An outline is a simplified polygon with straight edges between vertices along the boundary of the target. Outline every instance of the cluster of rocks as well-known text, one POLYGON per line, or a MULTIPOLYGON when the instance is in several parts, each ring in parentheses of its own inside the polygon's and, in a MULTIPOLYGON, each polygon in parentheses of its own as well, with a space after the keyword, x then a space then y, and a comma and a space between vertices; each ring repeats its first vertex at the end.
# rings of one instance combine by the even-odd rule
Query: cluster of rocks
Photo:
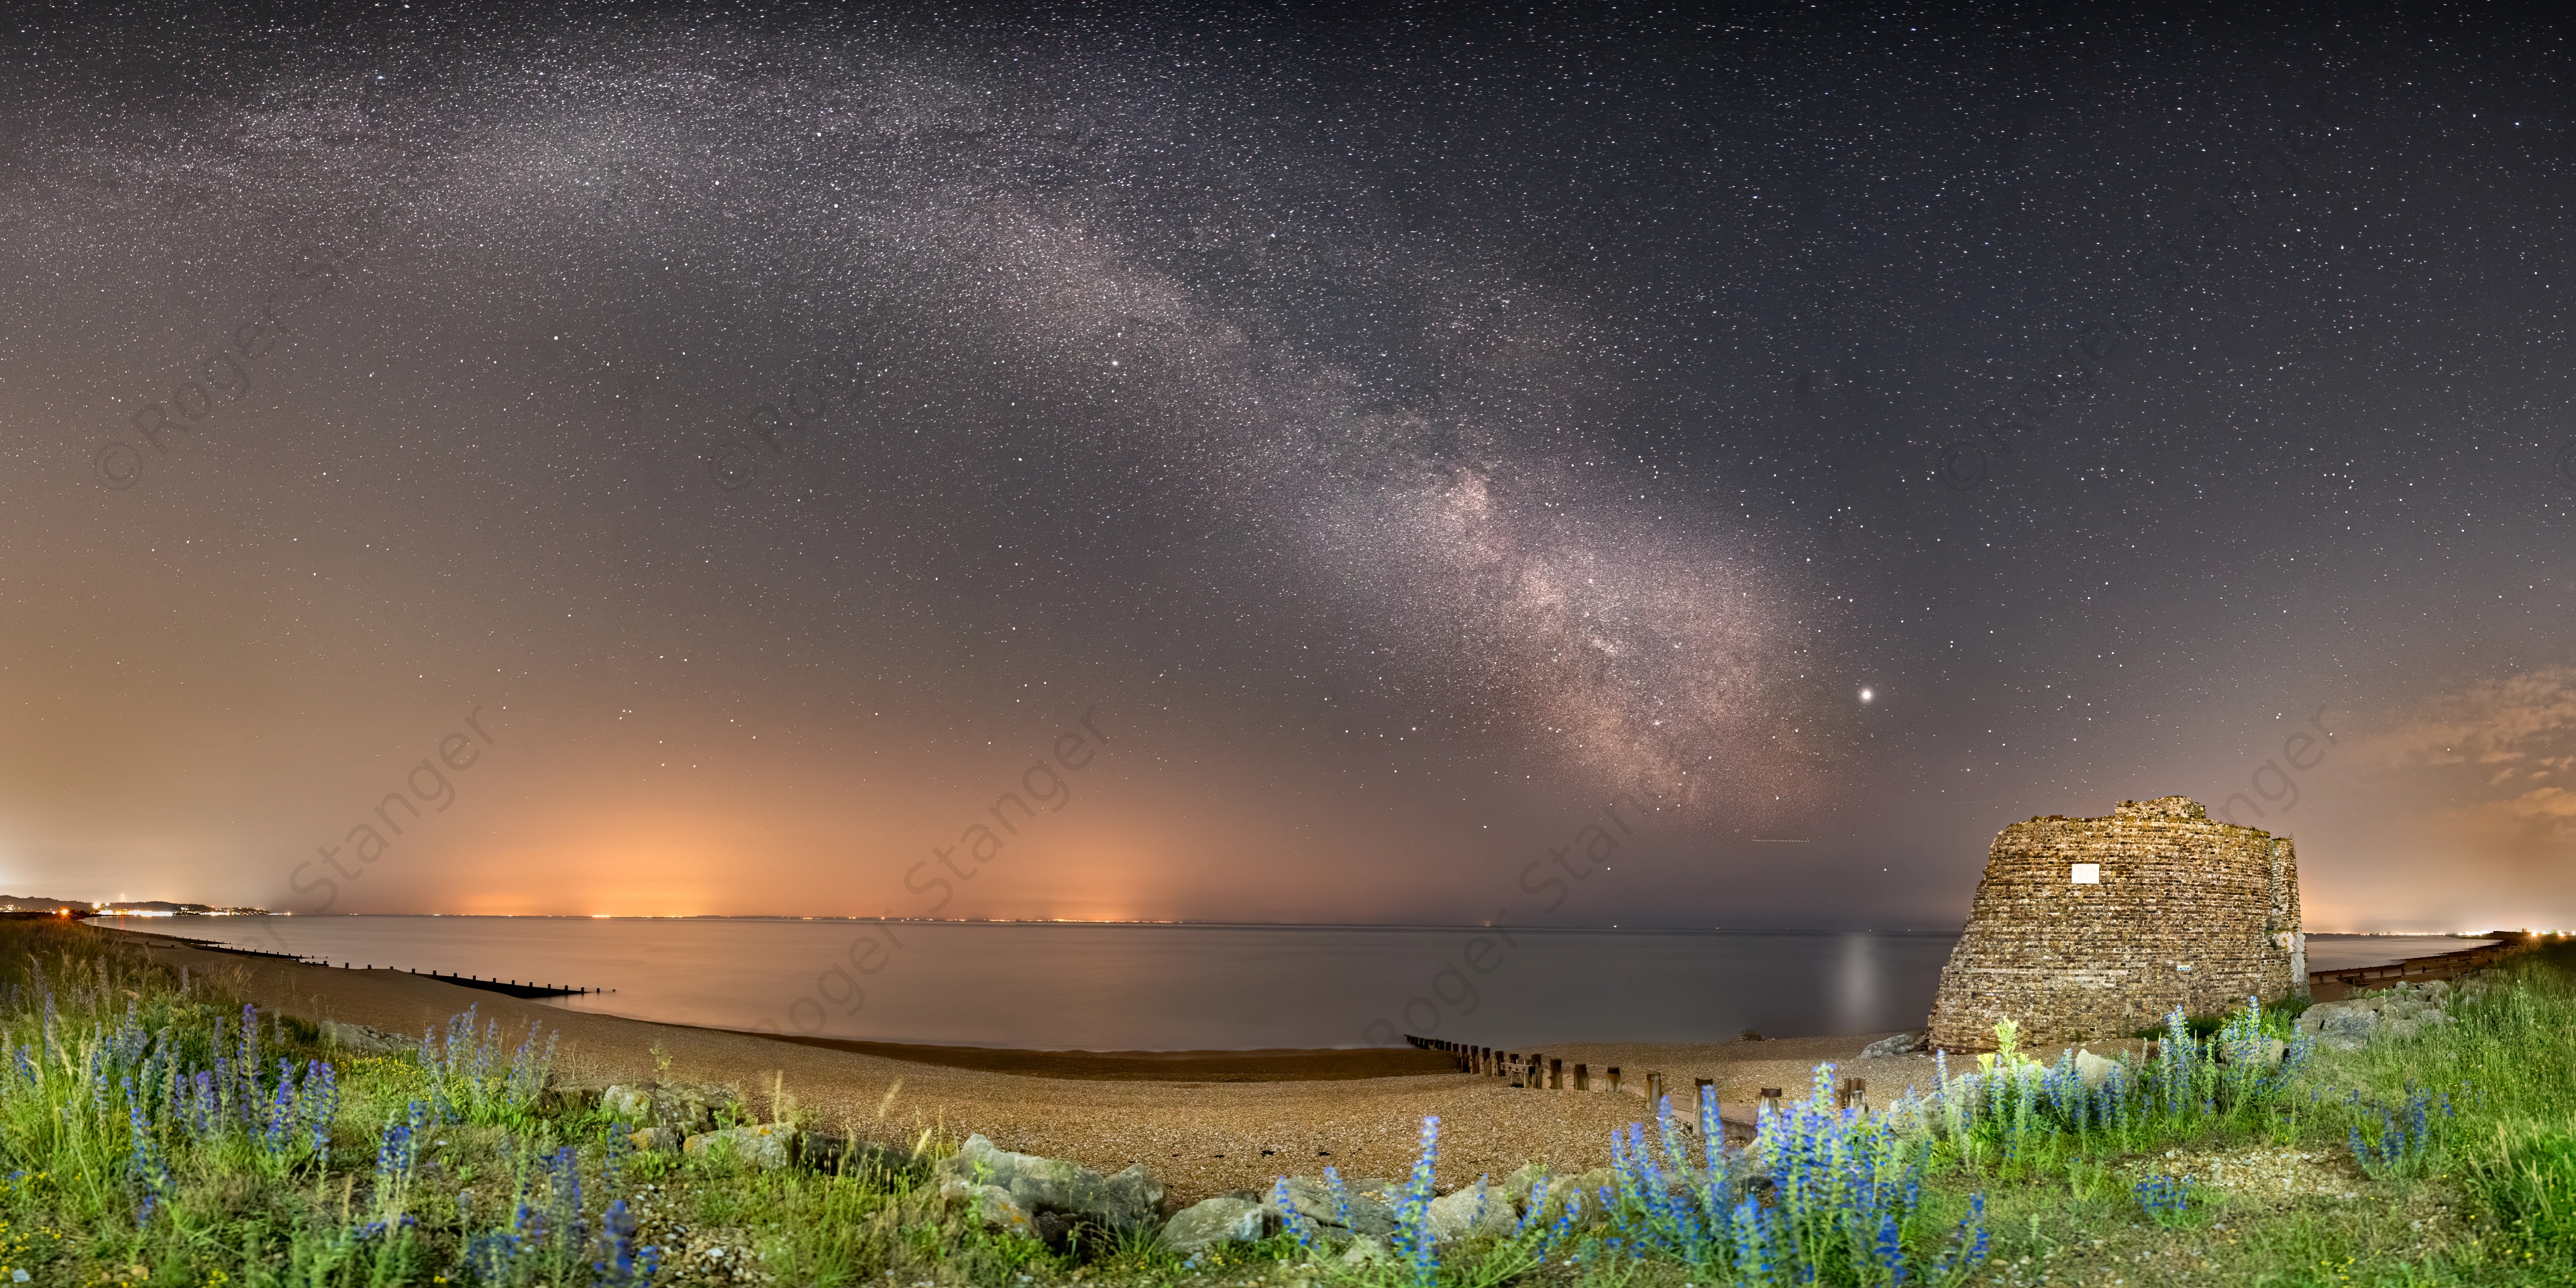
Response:
POLYGON ((612 1085, 601 1093, 601 1107, 615 1121, 637 1125, 628 1138, 638 1150, 675 1151, 693 1155, 714 1151, 726 1152, 746 1165, 764 1169, 799 1166, 825 1171, 846 1167, 872 1167, 891 1174, 918 1170, 918 1163, 909 1154, 873 1143, 804 1130, 789 1122, 726 1124, 735 1102, 728 1089, 693 1084, 648 1082, 612 1085))
POLYGON ((2408 982, 2336 1002, 2319 1003, 2308 1008, 2295 1021, 2298 1028, 2316 1034, 2320 1045, 2335 1051, 2356 1051, 2381 1038, 2410 1038, 2424 1028, 2453 1022, 2449 1009, 2456 1001, 2473 998, 2483 992, 2484 982, 2473 976, 2456 986, 2442 979, 2421 983, 2408 982))
MULTIPOLYGON (((1356 1266, 1389 1259, 1402 1186, 1382 1179, 1346 1182, 1338 1196, 1325 1177, 1288 1177, 1284 1193, 1242 1190, 1209 1198, 1162 1218, 1163 1189, 1140 1163, 1108 1176, 1068 1161, 1006 1151, 977 1134, 955 1155, 936 1165, 943 1197, 986 1227, 1016 1232, 1059 1246, 1071 1231, 1085 1226, 1113 1234, 1153 1231, 1170 1250, 1188 1257, 1228 1243, 1258 1241, 1287 1229, 1292 1211, 1322 1250, 1356 1266)), ((1484 1178, 1431 1199, 1424 1220, 1434 1239, 1445 1244, 1479 1234, 1508 1235, 1516 1228, 1546 1172, 1533 1164, 1500 1183, 1484 1178)), ((1608 1168, 1552 1183, 1557 1195, 1594 1192, 1611 1181, 1608 1168)), ((1548 1200, 1552 1215, 1562 1201, 1548 1200)))

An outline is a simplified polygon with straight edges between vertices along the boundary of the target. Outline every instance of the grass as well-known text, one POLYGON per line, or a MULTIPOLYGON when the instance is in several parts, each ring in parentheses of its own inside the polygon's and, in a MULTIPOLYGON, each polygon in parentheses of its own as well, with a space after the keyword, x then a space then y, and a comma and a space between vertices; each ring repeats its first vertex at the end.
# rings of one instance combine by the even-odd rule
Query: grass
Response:
MULTIPOLYGON (((2490 1285, 2576 1284, 2576 946, 2557 944, 2522 956, 2448 1023, 2351 1053, 2295 1051, 2285 1071, 2235 1055, 2287 1030, 2279 1008, 2169 1026, 2163 1054, 2099 1087, 2013 1051, 1877 1116, 1835 1112, 1824 1093, 1769 1120, 1756 1150, 1709 1152, 1670 1118, 1623 1133, 1608 1177, 1543 1177, 1516 1232, 1439 1245, 1426 1234, 1437 1123, 1425 1123, 1425 1164, 1398 1198, 1399 1233, 1383 1260, 1354 1266, 1311 1226, 1181 1259, 1148 1237, 1083 1236, 1062 1247, 970 1227, 916 1169, 755 1170, 719 1153, 640 1154, 591 1099, 553 1088, 546 1035, 505 1033, 468 1013, 411 1051, 369 1055, 325 1045, 309 1025, 245 1009, 213 981, 184 978, 82 926, 0 923, 0 1284, 359 1285, 463 1283, 570 1288, 651 1284, 917 1285, 1129 1284, 1314 1288, 1496 1288, 1508 1284, 1651 1288, 1739 1283, 2490 1285)), ((926 1161, 954 1147, 936 1129, 903 1143, 926 1161)))

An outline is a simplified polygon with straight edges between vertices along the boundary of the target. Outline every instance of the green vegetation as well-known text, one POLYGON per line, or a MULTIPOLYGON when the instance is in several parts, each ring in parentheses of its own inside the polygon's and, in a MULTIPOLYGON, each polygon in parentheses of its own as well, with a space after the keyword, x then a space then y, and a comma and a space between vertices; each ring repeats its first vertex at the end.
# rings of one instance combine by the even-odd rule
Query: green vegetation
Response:
POLYGON ((1522 1177, 1529 1215, 1445 1244, 1431 1237, 1430 1160, 1393 1194, 1399 1229, 1379 1259, 1355 1263, 1314 1221, 1182 1259, 1148 1238, 1074 1234, 1061 1248, 972 1226, 918 1165, 954 1148, 932 1133, 895 1152, 846 1150, 832 1169, 751 1167, 721 1151, 639 1152, 596 1101, 551 1086, 548 1042, 462 1017, 412 1050, 367 1055, 324 1044, 308 1025, 256 1011, 79 926, 15 922, 0 935, 0 1283, 193 1285, 542 1284, 562 1288, 655 1284, 912 1285, 1079 1283, 1493 1288, 1508 1283, 1638 1288, 1737 1283, 2468 1285, 2576 1283, 2576 946, 2554 945, 2520 957, 2445 1023, 2348 1053, 2271 1052, 2287 1017, 2249 1008, 2195 1036, 2178 1016, 2153 1058, 2107 1071, 2038 1063, 2011 1049, 1875 1116, 1836 1112, 1822 1071, 1817 1096, 1773 1118, 1757 1150, 1708 1150, 1710 1131, 1668 1118, 1622 1134, 1610 1169, 1580 1177, 1522 1177))

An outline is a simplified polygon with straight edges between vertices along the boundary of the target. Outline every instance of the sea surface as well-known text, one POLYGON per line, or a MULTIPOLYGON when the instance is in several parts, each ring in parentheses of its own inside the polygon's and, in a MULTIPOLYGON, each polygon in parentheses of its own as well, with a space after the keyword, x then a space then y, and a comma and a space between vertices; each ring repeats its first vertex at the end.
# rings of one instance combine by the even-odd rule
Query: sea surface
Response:
MULTIPOLYGON (((884 1041, 1049 1050, 1192 1050, 1349 1047, 1388 1044, 1408 1033, 1511 1048, 1585 1041, 1693 1042, 1730 1040, 1749 1027, 1773 1038, 1920 1029, 1955 934, 1727 932, 1036 923, 921 923, 757 918, 629 919, 413 916, 101 919, 102 923, 350 964, 610 989, 549 1004, 664 1022, 884 1041)), ((2315 969, 2367 964, 2468 946, 2446 939, 2312 936, 2315 969)))

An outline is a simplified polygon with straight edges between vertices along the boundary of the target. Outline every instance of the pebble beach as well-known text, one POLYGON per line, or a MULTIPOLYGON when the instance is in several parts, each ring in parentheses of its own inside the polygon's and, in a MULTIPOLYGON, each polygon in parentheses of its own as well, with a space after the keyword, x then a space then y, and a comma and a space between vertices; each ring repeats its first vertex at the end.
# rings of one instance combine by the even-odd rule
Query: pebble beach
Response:
POLYGON ((1624 1092, 1517 1089, 1501 1078, 1453 1072, 1446 1056, 1416 1051, 1140 1053, 1040 1052, 813 1042, 575 1012, 391 970, 338 969, 203 949, 141 934, 154 956, 281 1014, 415 1035, 472 1006, 514 1041, 531 1029, 558 1034, 556 1072, 562 1086, 593 1089, 654 1078, 661 1059, 671 1080, 730 1087, 756 1116, 800 1114, 817 1127, 903 1143, 927 1130, 956 1138, 979 1132, 1007 1149, 1072 1159, 1107 1173, 1142 1161, 1180 1203, 1334 1167, 1350 1178, 1400 1178, 1413 1166, 1422 1118, 1441 1118, 1440 1184, 1445 1188, 1540 1161, 1561 1172, 1608 1165, 1612 1131, 1652 1117, 1641 1091, 1647 1072, 1662 1072, 1679 1105, 1689 1102, 1694 1078, 1714 1078, 1725 1117, 1743 1128, 1764 1086, 1802 1096, 1821 1061, 1865 1082, 1872 1105, 1933 1084, 1933 1061, 1924 1055, 1860 1059, 1861 1048, 1888 1033, 1696 1044, 1528 1044, 1508 1049, 1540 1051, 1573 1065, 1623 1069, 1624 1092))

